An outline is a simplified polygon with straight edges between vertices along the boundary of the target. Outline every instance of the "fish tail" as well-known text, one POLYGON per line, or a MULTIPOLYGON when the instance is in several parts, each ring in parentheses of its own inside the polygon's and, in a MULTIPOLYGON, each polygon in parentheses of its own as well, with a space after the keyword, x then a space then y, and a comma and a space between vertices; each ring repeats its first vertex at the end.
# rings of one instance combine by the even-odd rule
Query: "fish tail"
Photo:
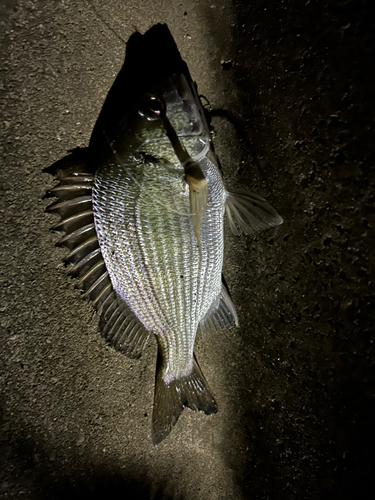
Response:
POLYGON ((153 412, 152 421, 152 436, 153 444, 156 445, 168 436, 179 417, 184 407, 188 407, 193 410, 198 411, 202 411, 208 415, 212 414, 217 412, 217 406, 206 381, 194 356, 193 367, 191 374, 171 381, 167 384, 163 379, 163 370, 160 365, 156 375, 156 380, 153 412))

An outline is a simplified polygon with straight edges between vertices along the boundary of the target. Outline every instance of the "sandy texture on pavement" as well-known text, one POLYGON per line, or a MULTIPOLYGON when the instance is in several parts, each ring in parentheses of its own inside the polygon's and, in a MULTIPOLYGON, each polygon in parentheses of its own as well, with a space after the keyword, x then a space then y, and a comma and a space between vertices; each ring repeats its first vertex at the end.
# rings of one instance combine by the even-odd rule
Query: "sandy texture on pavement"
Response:
POLYGON ((0 495, 5 499, 165 498, 193 500, 240 499, 368 499, 374 443, 374 304, 373 275, 374 221, 374 81, 370 71, 374 58, 373 8, 370 1, 220 1, 83 1, 3 0, 1 6, 3 87, 1 193, 1 394, 2 402, 0 495), (156 343, 150 342, 141 360, 130 360, 108 347, 97 332, 98 318, 80 296, 61 264, 65 251, 54 246, 59 236, 48 231, 57 218, 43 211, 50 201, 41 199, 54 180, 42 170, 78 146, 86 146, 104 99, 124 61, 125 42, 136 29, 142 33, 157 22, 167 23, 200 91, 211 102, 216 148, 227 185, 249 189, 267 198, 285 219, 284 225, 252 237, 234 238, 227 229, 224 275, 239 315, 240 327, 197 342, 196 355, 218 403, 219 413, 211 417, 185 410, 170 436, 155 449, 150 435, 156 353, 156 343))

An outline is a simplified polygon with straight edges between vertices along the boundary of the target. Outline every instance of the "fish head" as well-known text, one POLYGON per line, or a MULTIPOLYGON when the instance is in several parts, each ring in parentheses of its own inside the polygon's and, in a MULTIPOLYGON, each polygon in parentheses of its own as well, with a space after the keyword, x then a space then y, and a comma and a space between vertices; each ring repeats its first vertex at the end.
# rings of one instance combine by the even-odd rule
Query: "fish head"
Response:
POLYGON ((186 163, 197 162, 206 155, 211 146, 211 136, 202 105, 198 96, 193 82, 188 82, 184 74, 178 75, 174 74, 162 82, 155 88, 141 96, 119 123, 117 127, 108 138, 110 160, 125 163, 130 158, 153 158, 155 162, 163 162, 183 170, 186 163))
MULTIPOLYGON (((102 109, 90 140, 91 166, 94 171, 108 164, 116 164, 122 169, 135 163, 154 167, 160 165, 167 167, 168 172, 179 177, 179 182, 184 188, 188 185, 191 215, 195 234, 200 246, 200 230, 202 217, 207 205, 207 181, 204 170, 206 162, 202 161, 213 149, 210 132, 204 110, 186 64, 181 58, 172 36, 166 25, 155 25, 143 35, 136 33, 128 40, 125 62, 109 93, 102 109)), ((154 168, 155 178, 159 183, 162 169, 154 168)))
POLYGON ((163 121, 166 115, 166 105, 162 95, 159 93, 154 92, 152 93, 147 93, 138 100, 120 122, 112 137, 108 137, 110 144, 111 160, 115 159, 119 163, 125 163, 128 159, 133 157, 137 158, 143 156, 151 155, 151 148, 147 146, 150 143, 162 141, 165 136, 163 121))
MULTIPOLYGON (((137 152, 161 157, 167 153, 166 149, 170 141, 161 120, 154 120, 148 115, 147 104, 149 96, 155 97, 151 105, 162 102, 165 108, 165 114, 182 145, 195 160, 197 155, 210 148, 211 138, 204 111, 186 63, 182 59, 172 35, 165 24, 154 25, 144 34, 134 33, 127 42, 125 60, 107 96, 91 136, 89 149, 91 154, 90 168, 93 172, 114 155, 113 150, 120 157, 126 157, 137 152)), ((178 159, 173 152, 168 159, 177 166, 185 159, 178 159)))

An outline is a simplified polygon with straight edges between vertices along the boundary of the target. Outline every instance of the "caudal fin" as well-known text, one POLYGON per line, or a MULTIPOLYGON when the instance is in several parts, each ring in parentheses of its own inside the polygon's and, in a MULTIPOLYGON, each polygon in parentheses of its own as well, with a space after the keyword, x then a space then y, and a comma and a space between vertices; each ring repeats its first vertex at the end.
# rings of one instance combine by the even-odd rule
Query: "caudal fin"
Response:
POLYGON ((153 444, 156 445, 166 438, 176 423, 184 407, 188 407, 193 410, 197 411, 201 411, 209 415, 217 412, 217 405, 208 387, 208 385, 194 356, 193 369, 191 375, 174 380, 167 385, 162 378, 163 373, 161 368, 157 370, 152 421, 152 436, 153 444))

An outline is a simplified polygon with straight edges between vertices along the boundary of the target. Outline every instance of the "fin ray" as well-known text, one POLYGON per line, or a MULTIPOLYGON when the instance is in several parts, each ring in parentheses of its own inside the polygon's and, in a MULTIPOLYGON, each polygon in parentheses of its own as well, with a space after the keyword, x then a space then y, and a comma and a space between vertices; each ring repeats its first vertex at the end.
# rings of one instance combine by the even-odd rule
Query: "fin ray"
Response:
POLYGON ((95 297, 99 295, 107 284, 111 282, 107 271, 104 271, 90 286, 90 282, 84 283, 81 289, 84 291, 83 298, 93 301, 95 297))
POLYGON ((250 234, 256 231, 265 229, 282 224, 283 220, 273 208, 261 197, 256 194, 237 189, 227 189, 226 211, 231 230, 235 235, 250 234))
POLYGON ((72 173, 74 174, 68 176, 60 177, 58 179, 62 185, 71 185, 75 186, 80 185, 87 185, 91 184, 91 187, 94 180, 94 176, 86 173, 72 173))
POLYGON ((75 214, 70 217, 61 220, 55 225, 50 230, 57 231, 62 231, 66 233, 71 233, 79 229, 85 225, 93 224, 94 222, 92 209, 91 209, 75 214))
MULTIPOLYGON (((73 265, 68 269, 68 274, 75 278, 79 278, 75 286, 83 292, 82 298, 90 301, 95 309, 102 312, 98 327, 103 337, 115 348, 131 358, 140 356, 150 334, 122 299, 114 292, 102 255, 96 234, 92 206, 92 188, 94 176, 84 172, 75 172, 70 169, 68 175, 66 171, 57 177, 60 183, 48 192, 48 197, 55 197, 58 201, 47 208, 48 211, 60 215, 61 219, 51 230, 62 231, 66 233, 56 245, 67 247, 70 251, 63 261, 73 265)), ((67 162, 73 159, 68 157, 67 162)))
POLYGON ((83 211, 90 210, 92 206, 92 196, 81 196, 71 199, 70 199, 50 205, 47 209, 50 212, 55 212, 63 218, 67 218, 79 212, 83 211))
POLYGON ((157 371, 155 388, 154 405, 152 419, 152 439, 155 446, 168 436, 183 410, 186 406, 195 411, 202 411, 208 415, 212 414, 217 412, 217 406, 206 381, 194 356, 192 373, 190 375, 174 380, 167 384, 163 379, 163 374, 161 366, 161 356, 159 351, 158 358, 158 363, 159 367, 157 371))
POLYGON ((150 334, 124 301, 114 291, 106 300, 103 306, 103 310, 99 324, 99 328, 103 337, 115 348, 131 358, 138 358, 141 354, 150 334))
POLYGON ((76 284, 76 288, 82 289, 85 292, 95 284, 97 280, 103 276, 103 275, 108 274, 105 267, 104 261, 101 259, 84 275, 81 278, 76 284))
POLYGON ((99 248, 98 240, 97 240, 96 236, 92 236, 92 237, 88 239, 82 243, 69 253, 64 259, 64 261, 69 263, 76 264, 93 252, 99 248))
POLYGON ((233 326, 233 324, 238 327, 238 318, 235 307, 224 285, 222 284, 221 292, 218 298, 213 303, 203 319, 201 321, 198 328, 203 336, 206 335, 211 334, 217 331, 233 326))
POLYGON ((86 184, 78 185, 80 184, 70 185, 61 185, 61 184, 53 188, 48 191, 48 197, 55 197, 59 199, 59 202, 64 202, 74 198, 80 197, 82 195, 88 195, 92 189, 92 184, 86 184))
POLYGON ((67 234, 56 243, 56 246, 63 246, 67 247, 71 251, 80 244, 82 243, 92 236, 96 235, 94 222, 83 226, 72 232, 67 234))
POLYGON ((94 299, 92 303, 93 307, 98 311, 102 308, 103 308, 105 303, 108 298, 113 292, 112 284, 111 283, 109 279, 109 283, 106 285, 104 287, 98 294, 94 299))

